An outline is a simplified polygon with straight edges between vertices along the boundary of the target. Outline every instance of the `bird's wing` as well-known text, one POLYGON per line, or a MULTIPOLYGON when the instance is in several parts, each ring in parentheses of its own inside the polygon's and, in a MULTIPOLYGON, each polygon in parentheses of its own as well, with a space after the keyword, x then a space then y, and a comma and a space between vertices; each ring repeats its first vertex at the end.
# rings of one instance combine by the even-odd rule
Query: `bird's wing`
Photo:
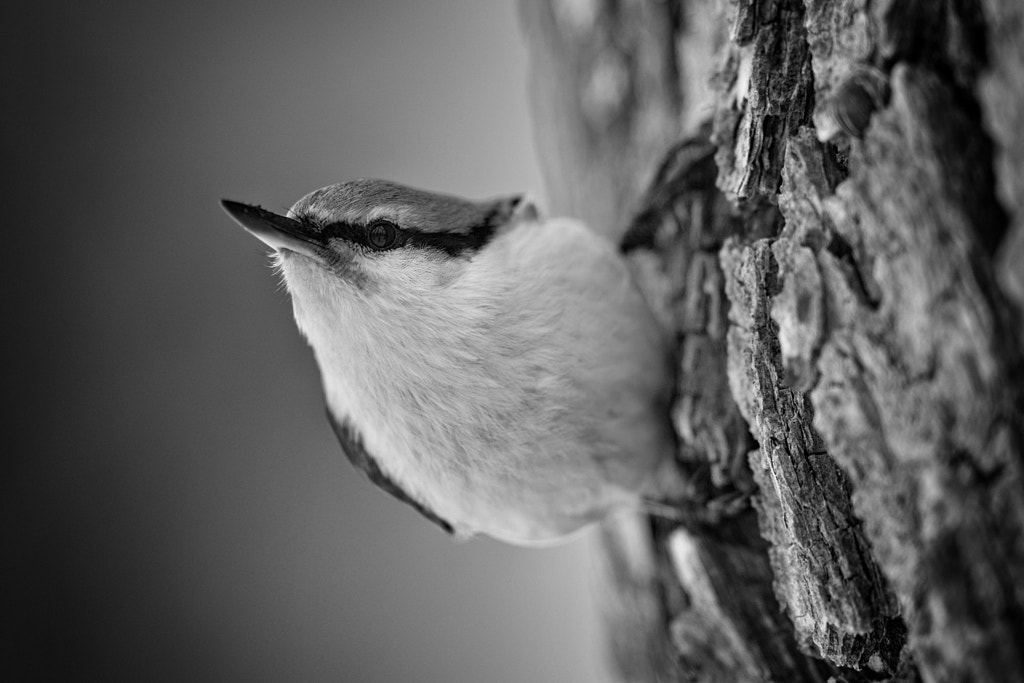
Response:
POLYGON ((454 526, 410 496, 383 472, 375 460, 364 447, 362 438, 352 424, 346 419, 337 417, 328 406, 326 412, 328 419, 345 455, 354 466, 363 472, 377 486, 401 501, 413 507, 425 517, 439 526, 447 533, 454 534, 454 526))

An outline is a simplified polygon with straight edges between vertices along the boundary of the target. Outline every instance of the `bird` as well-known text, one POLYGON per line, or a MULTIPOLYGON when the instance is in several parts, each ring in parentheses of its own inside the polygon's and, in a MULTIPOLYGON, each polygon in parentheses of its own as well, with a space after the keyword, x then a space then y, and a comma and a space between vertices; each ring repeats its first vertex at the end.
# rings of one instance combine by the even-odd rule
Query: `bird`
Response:
POLYGON ((564 541, 590 525, 623 510, 641 511, 657 502, 661 481, 672 478, 676 438, 669 414, 675 379, 671 340, 648 306, 622 255, 610 241, 574 218, 543 218, 532 198, 522 194, 475 201, 376 179, 360 179, 327 186, 303 196, 283 215, 249 204, 222 199, 222 208, 239 224, 265 244, 290 296, 296 325, 312 349, 321 375, 327 417, 348 459, 376 484, 460 540, 481 534, 513 545, 544 546, 564 541))

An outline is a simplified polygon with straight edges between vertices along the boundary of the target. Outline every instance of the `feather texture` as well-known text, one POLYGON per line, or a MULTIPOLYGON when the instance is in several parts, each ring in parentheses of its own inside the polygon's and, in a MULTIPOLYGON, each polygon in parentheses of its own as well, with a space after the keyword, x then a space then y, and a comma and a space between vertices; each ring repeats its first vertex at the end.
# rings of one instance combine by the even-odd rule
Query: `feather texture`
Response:
MULTIPOLYGON (((344 417, 362 436, 354 461, 379 484, 433 520, 462 534, 484 533, 509 542, 525 544, 551 542, 622 507, 637 507, 658 468, 675 449, 668 407, 673 380, 668 343, 612 245, 575 220, 531 220, 532 212, 520 212, 480 249, 461 256, 410 246, 374 254, 342 243, 328 243, 336 257, 327 263, 288 251, 281 252, 280 267, 292 297, 296 323, 316 353, 330 414, 344 417)), ((388 200, 386 212, 368 199, 355 210, 323 190, 300 201, 291 213, 323 221, 365 222, 369 215, 406 220, 427 231, 442 232, 435 219, 478 221, 480 214, 460 205, 446 210, 421 198, 408 205, 401 194, 388 200)), ((343 444, 352 459, 352 428, 340 423, 343 444)), ((446 228, 465 235, 466 224, 446 228)))

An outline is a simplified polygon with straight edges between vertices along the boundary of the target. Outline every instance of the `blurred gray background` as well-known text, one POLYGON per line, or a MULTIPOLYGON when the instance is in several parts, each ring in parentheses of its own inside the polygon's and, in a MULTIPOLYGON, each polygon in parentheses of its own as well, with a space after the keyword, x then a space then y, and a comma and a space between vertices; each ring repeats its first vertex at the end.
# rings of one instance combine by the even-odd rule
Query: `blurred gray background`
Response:
POLYGON ((282 211, 308 190, 345 179, 372 175, 477 198, 529 189, 544 202, 524 94, 526 57, 512 3, 436 2, 19 3, 1 22, 5 191, 7 442, 0 510, 3 554, 3 670, 30 680, 236 681, 603 681, 600 627, 592 598, 590 536, 554 550, 524 550, 482 540, 457 545, 412 511, 374 489, 344 459, 324 418, 316 365, 292 323, 289 300, 270 271, 264 248, 221 213, 217 199, 227 197, 282 211))

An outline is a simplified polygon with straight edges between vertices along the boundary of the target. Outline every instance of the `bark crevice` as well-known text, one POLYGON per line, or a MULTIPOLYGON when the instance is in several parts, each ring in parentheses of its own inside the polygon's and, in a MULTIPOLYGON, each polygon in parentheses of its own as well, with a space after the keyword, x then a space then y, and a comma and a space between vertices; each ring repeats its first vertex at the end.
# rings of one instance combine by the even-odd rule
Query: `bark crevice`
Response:
POLYGON ((630 225, 620 243, 657 316, 679 341, 678 395, 672 413, 680 437, 679 466, 690 475, 688 524, 639 523, 605 531, 609 556, 645 551, 646 585, 610 579, 608 593, 648 609, 611 610, 609 627, 623 639, 629 631, 659 641, 660 660, 644 669, 628 656, 618 662, 629 680, 760 681, 843 680, 1024 681, 1024 478, 1024 366, 1021 313, 1024 285, 1024 9, 1013 0, 697 0, 666 4, 672 28, 641 34, 652 10, 628 3, 594 0, 590 28, 553 38, 541 14, 523 10, 528 36, 546 35, 534 57, 534 95, 539 129, 560 128, 571 159, 589 159, 578 175, 562 161, 560 182, 616 189, 593 202, 587 192, 569 196, 552 185, 559 210, 593 220, 615 239, 630 225), (608 44, 626 53, 624 115, 603 132, 588 118, 590 149, 573 149, 573 113, 552 124, 543 93, 571 94, 601 69, 608 44), (640 65, 673 62, 653 75, 640 65))

